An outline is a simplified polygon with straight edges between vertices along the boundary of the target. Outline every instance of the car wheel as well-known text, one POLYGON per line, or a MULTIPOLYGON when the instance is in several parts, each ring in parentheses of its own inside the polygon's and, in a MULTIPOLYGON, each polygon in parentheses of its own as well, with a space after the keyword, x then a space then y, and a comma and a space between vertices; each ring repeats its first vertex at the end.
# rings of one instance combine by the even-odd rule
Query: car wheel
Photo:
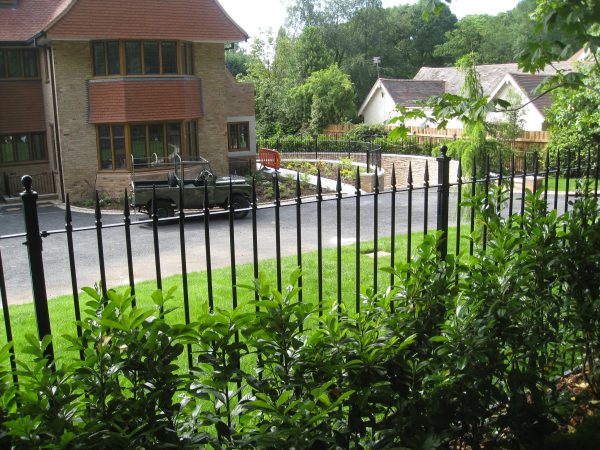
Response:
MULTIPOLYGON (((165 200, 157 200, 156 207, 156 214, 159 219, 170 217, 174 217, 174 209, 170 202, 165 200)), ((148 214, 149 218, 152 218, 153 210, 153 206, 151 201, 148 207, 148 214)))
POLYGON ((248 214, 248 209, 246 209, 250 207, 250 202, 245 196, 241 195, 234 195, 232 198, 231 205, 234 211, 234 218, 239 219, 246 217, 248 214))

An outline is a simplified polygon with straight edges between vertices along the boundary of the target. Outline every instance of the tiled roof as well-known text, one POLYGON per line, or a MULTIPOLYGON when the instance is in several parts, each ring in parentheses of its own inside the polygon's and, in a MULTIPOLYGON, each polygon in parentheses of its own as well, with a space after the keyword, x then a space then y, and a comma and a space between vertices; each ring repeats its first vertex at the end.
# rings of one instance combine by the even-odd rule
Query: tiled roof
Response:
POLYGON ((18 8, 0 8, 0 41, 10 41, 23 42, 29 40, 38 33, 69 4, 73 0, 18 0, 18 8))
POLYGON ((433 95, 438 95, 444 93, 444 81, 418 80, 390 79, 380 79, 383 86, 389 93, 395 103, 404 106, 416 106, 416 101, 423 100, 433 95))
MULTIPOLYGON (((528 96, 530 100, 538 96, 540 94, 534 92, 538 85, 539 85, 548 78, 548 75, 537 75, 517 73, 511 73, 510 75, 522 90, 528 96)), ((532 101, 535 107, 543 114, 545 109, 551 106, 552 102, 552 97, 548 94, 546 94, 532 101)))
POLYGON ((44 131, 45 127, 45 123, 44 106, 42 92, 42 84, 39 79, 29 81, 13 81, 0 83, 0 134, 6 134, 18 132, 31 132, 44 131))
MULTIPOLYGON (((446 82, 446 92, 459 95, 464 81, 464 77, 460 70, 454 67, 444 67, 440 68, 422 67, 413 79, 418 80, 440 80, 446 82)), ((477 69, 485 95, 490 95, 494 89, 507 73, 523 73, 518 67, 517 63, 478 65, 477 69)), ((553 66, 548 66, 539 74, 552 74, 556 72, 555 68, 566 70, 572 70, 572 63, 568 62, 554 62, 553 66)))
POLYGON ((88 85, 89 109, 89 124, 160 121, 191 119, 202 117, 200 80, 193 78, 172 77, 174 78, 133 78, 101 79, 90 80, 88 85))
POLYGON ((4 8, 0 9, 0 41, 27 41, 41 31, 47 32, 49 38, 80 39, 102 39, 111 38, 134 39, 173 39, 203 42, 234 42, 246 40, 248 36, 227 14, 216 0, 19 0, 18 7, 12 9, 4 8))

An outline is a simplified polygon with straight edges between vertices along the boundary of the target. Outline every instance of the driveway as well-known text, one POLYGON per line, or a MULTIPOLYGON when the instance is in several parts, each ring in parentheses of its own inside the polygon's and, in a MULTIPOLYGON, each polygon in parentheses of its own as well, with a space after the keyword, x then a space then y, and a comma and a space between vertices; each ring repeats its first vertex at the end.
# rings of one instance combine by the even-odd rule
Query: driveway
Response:
MULTIPOLYGON (((24 237, 5 237, 9 235, 25 232, 21 207, 0 207, 0 251, 3 261, 9 303, 27 302, 31 300, 30 276, 24 237)), ((72 293, 66 238, 64 232, 64 211, 56 206, 39 205, 40 230, 48 230, 50 235, 43 239, 45 274, 49 297, 72 293)), ((73 212, 74 227, 90 229, 75 232, 74 239, 78 286, 92 286, 100 280, 97 241, 93 213, 73 212)), ((109 288, 128 283, 124 228, 116 225, 123 222, 122 215, 104 215, 102 219, 105 262, 109 288)), ((155 278, 154 250, 151 223, 139 223, 147 218, 145 214, 134 214, 132 218, 133 265, 136 282, 155 278)), ((159 227, 159 239, 162 276, 181 273, 179 223, 164 224, 159 227)), ((203 217, 191 217, 186 220, 185 235, 188 272, 201 271, 206 269, 203 217)), ((211 217, 210 229, 212 268, 230 266, 229 222, 226 214, 211 217)), ((275 242, 275 210, 271 208, 260 208, 257 213, 257 225, 259 240, 258 256, 260 260, 274 258, 276 253, 275 242)), ((303 252, 317 250, 317 206, 313 199, 303 200, 301 211, 303 252)), ((252 221, 250 214, 244 219, 234 221, 235 235, 236 264, 252 263, 252 221)), ((296 254, 296 206, 292 203, 282 206, 280 211, 282 256, 296 254)), ((322 202, 322 238, 324 247, 333 247, 337 244, 336 227, 336 200, 332 199, 322 202)), ((356 219, 355 210, 356 201, 354 197, 342 199, 341 218, 343 246, 355 242, 356 219)), ((361 199, 360 222, 361 241, 373 241, 374 219, 374 196, 364 195, 361 199)), ((390 236, 391 210, 391 193, 382 193, 378 201, 378 237, 390 236)), ((405 233, 407 229, 407 192, 396 193, 396 233, 405 233)), ((422 230, 424 223, 424 191, 415 191, 413 195, 412 231, 422 230)), ((428 229, 433 230, 436 226, 437 195, 434 188, 429 192, 428 229)), ((450 227, 456 223, 455 195, 451 193, 450 227)), ((519 207, 518 199, 515 203, 515 212, 519 207)))

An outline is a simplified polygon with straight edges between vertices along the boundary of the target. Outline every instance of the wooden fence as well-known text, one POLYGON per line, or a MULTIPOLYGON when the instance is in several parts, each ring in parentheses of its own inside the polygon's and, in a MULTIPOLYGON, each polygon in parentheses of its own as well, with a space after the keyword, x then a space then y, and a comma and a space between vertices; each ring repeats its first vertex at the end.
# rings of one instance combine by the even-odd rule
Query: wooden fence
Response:
MULTIPOLYGON (((419 143, 428 142, 441 143, 445 141, 459 139, 463 137, 464 129, 455 128, 441 129, 433 128, 409 127, 409 134, 417 138, 419 143)), ((545 148, 548 143, 550 135, 549 131, 524 131, 519 138, 514 141, 514 148, 519 150, 530 151, 536 149, 541 150, 545 148)), ((338 136, 351 130, 356 125, 352 124, 333 124, 325 127, 322 134, 329 135, 338 136)), ((395 127, 391 126, 385 126, 386 131, 390 131, 395 127)))

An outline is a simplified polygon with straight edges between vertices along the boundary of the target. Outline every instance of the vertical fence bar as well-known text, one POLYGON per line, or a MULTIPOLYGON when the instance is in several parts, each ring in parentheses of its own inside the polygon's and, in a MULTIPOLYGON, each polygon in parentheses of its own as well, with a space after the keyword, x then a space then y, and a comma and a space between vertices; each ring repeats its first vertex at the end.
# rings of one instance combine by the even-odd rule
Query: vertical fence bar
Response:
POLYGON ((537 189, 538 169, 538 153, 536 149, 533 154, 533 184, 532 193, 536 195, 537 189))
POLYGON ((559 186, 560 170, 560 160, 561 162, 560 154, 560 150, 558 153, 557 151, 556 168, 554 183, 554 196, 553 209, 556 210, 558 209, 558 190, 559 186))
MULTIPOLYGON (((233 194, 232 179, 230 176, 229 181, 229 193, 228 200, 229 206, 228 210, 229 228, 231 276, 232 296, 232 305, 234 310, 238 307, 237 280, 237 275, 235 251, 235 230, 234 225, 235 211, 235 207, 233 199, 233 194)), ((241 380, 238 380, 236 384, 238 391, 238 400, 241 400, 242 396, 241 389, 241 380)), ((235 358, 236 366, 239 371, 241 364, 239 352, 236 352, 235 358)), ((235 343, 239 343, 239 331, 236 330, 234 335, 235 343)))
POLYGON ((132 248, 131 239, 131 229, 130 231, 131 224, 130 213, 129 200, 127 190, 126 188, 124 191, 124 226, 125 234, 126 248, 128 271, 130 290, 131 295, 134 296, 132 303, 133 307, 136 305, 135 292, 135 284, 133 266, 132 248))
MULTIPOLYGON (((252 228, 253 262, 253 275, 255 280, 258 280, 259 276, 258 246, 257 227, 257 206, 256 183, 256 176, 252 175, 252 197, 251 201, 252 211, 252 228)), ((262 355, 258 352, 257 359, 257 363, 259 367, 262 367, 262 355)), ((260 299, 259 292, 255 289, 254 294, 257 303, 260 299)), ((259 373, 259 379, 262 379, 262 369, 259 373)), ((257 313, 260 309, 257 305, 255 309, 257 313)), ((299 299, 301 299, 301 290, 299 294, 299 299)))
MULTIPOLYGON (((525 203, 526 190, 527 172, 527 155, 528 154, 524 153, 523 160, 523 172, 522 179, 521 194, 520 213, 521 219, 524 215, 525 203)), ((521 228, 523 225, 522 220, 521 222, 521 228)))
POLYGON ((461 161, 459 158, 457 173, 457 199, 456 212, 457 216, 456 223, 456 240, 455 255, 458 256, 460 252, 461 230, 461 217, 462 185, 462 168, 461 161))
POLYGON ((341 177, 340 169, 338 168, 336 184, 336 251, 337 273, 337 309, 339 315, 342 311, 342 255, 341 241, 342 237, 341 218, 341 202, 342 198, 341 177))
POLYGON ((299 290, 298 295, 298 300, 301 304, 302 300, 303 302, 302 281, 302 226, 301 213, 302 205, 301 192, 300 175, 297 171, 296 184, 296 232, 297 254, 297 265, 301 270, 300 275, 298 279, 298 286, 299 290))
POLYGON ((598 145, 597 148, 595 167, 594 186, 594 193, 597 198, 598 195, 599 172, 600 170, 600 145, 598 145))
MULTIPOLYGON (((184 180, 182 179, 179 184, 179 226, 180 250, 182 273, 183 294, 184 306, 184 316, 186 325, 189 325, 191 321, 189 305, 189 292, 187 266, 185 235, 185 214, 184 191, 183 193, 184 185, 184 180)), ((192 347, 190 343, 187 344, 188 368, 191 370, 193 366, 192 355, 192 347)))
POLYGON ((589 184, 590 179, 591 161, 591 151, 588 147, 587 157, 586 170, 586 176, 585 174, 586 182, 586 188, 589 184))
MULTIPOLYGON (((396 242, 396 203, 397 185, 395 169, 395 165, 393 162, 392 166, 391 185, 392 188, 391 193, 391 244, 390 267, 394 268, 395 264, 396 242)), ((390 275, 390 286, 394 286, 394 276, 392 272, 390 275)), ((393 303, 392 305, 392 313, 393 311, 393 303)))
POLYGON ((379 197, 379 191, 378 172, 376 168, 375 173, 375 182, 373 214, 374 226, 374 240, 374 251, 373 258, 374 262, 373 267, 373 287, 375 293, 378 289, 378 211, 379 207, 378 203, 379 197))
MULTIPOLYGON (((257 206, 256 183, 256 177, 257 176, 253 175, 252 180, 252 200, 251 204, 252 208, 252 231, 253 265, 253 276, 256 281, 259 277, 258 247, 257 226, 257 206)), ((259 299, 259 293, 255 289, 255 300, 258 301, 259 299)), ((257 312, 259 309, 257 306, 256 308, 257 312)))
MULTIPOLYGON (((484 193, 484 204, 487 210, 489 203, 489 196, 490 174, 490 159, 488 154, 485 161, 485 170, 484 193)), ((488 229, 486 224, 484 222, 483 227, 483 250, 485 253, 487 246, 487 237, 488 229)))
POLYGON ((100 206, 99 196, 98 191, 95 191, 95 221, 97 244, 98 253, 99 261, 99 265, 101 284, 101 290, 104 301, 107 299, 107 287, 105 267, 103 244, 102 227, 103 227, 100 206))
POLYGON ((355 220, 356 224, 355 235, 356 242, 355 261, 355 267, 356 271, 355 276, 355 309, 357 313, 360 312, 360 289, 361 283, 360 258, 361 254, 360 250, 361 244, 361 236, 360 229, 361 221, 360 217, 361 195, 360 171, 358 166, 356 170, 355 189, 356 193, 355 204, 355 220))
POLYGON ((440 253, 442 259, 445 259, 447 255, 448 241, 448 224, 449 202, 449 164, 450 158, 446 156, 447 150, 449 149, 444 144, 440 149, 443 156, 436 158, 438 166, 437 211, 437 231, 443 232, 438 242, 438 250, 440 253))
POLYGON ((571 162, 571 153, 569 150, 567 153, 566 180, 565 181, 565 195, 564 208, 564 212, 568 212, 568 208, 569 186, 570 182, 571 162))
MULTIPOLYGON (((43 250, 42 239, 40 235, 37 208, 38 193, 31 190, 32 184, 32 178, 28 175, 24 175, 21 180, 22 184, 25 189, 20 195, 22 200, 26 233, 26 241, 32 285, 32 291, 37 324, 38 334, 40 342, 45 335, 51 335, 51 331, 47 297, 42 252, 43 250)), ((50 363, 54 362, 54 355, 52 342, 50 342, 44 352, 50 363)))
MULTIPOLYGON (((78 338, 82 338, 82 329, 79 323, 81 319, 77 279, 74 252, 73 235, 72 214, 69 194, 67 192, 66 197, 65 220, 65 226, 67 241, 69 263, 73 301, 76 324, 76 330, 78 338)), ((80 359, 84 360, 84 353, 82 348, 80 351, 80 359)))
POLYGON ((513 212, 514 200, 514 191, 515 169, 515 156, 513 152, 511 159, 510 179, 509 192, 509 216, 512 216, 513 212))
POLYGON ((503 173, 503 163, 502 158, 500 158, 499 165, 498 179, 497 186, 498 187, 496 201, 496 214, 500 214, 501 209, 502 195, 503 173))
POLYGON ((317 246, 317 254, 318 262, 317 260, 318 272, 318 295, 319 317, 321 317, 323 313, 323 263, 322 230, 322 201, 323 201, 320 169, 318 169, 317 174, 317 246))
MULTIPOLYGON (((0 295, 2 303, 3 314, 4 320, 7 343, 12 342, 13 340, 12 330, 7 295, 3 266, 1 250, 0 251, 0 295)), ((18 388, 18 377, 14 345, 12 345, 9 350, 10 356, 9 356, 14 386, 18 388)))
POLYGON ((276 265, 277 287, 279 292, 282 292, 282 278, 281 255, 281 238, 280 217, 280 213, 281 199, 280 195, 279 178, 276 172, 274 181, 275 183, 274 189, 275 199, 275 229, 276 237, 275 241, 276 245, 276 265))
MULTIPOLYGON (((471 237, 470 238, 469 253, 472 257, 474 253, 474 244, 473 235, 475 228, 475 210, 473 204, 470 209, 470 233, 471 237)), ((474 157, 472 161, 471 184, 471 199, 475 198, 476 190, 477 177, 476 166, 476 162, 474 157)))
POLYGON ((152 199, 152 222, 153 242, 154 254, 156 277, 156 281, 157 289, 162 290, 162 282, 161 269, 159 248, 158 229, 158 208, 156 198, 156 187, 154 184, 153 188, 152 199))
POLYGON ((425 163, 424 180, 424 188, 423 193, 424 191, 423 214, 423 234, 425 237, 428 233, 428 220, 429 198, 429 172, 428 163, 427 159, 425 163))
POLYGON ((208 186, 205 185, 204 190, 204 201, 203 205, 204 219, 205 253, 206 260, 207 282, 209 308, 210 312, 214 311, 213 283, 212 276, 212 263, 211 256, 210 233, 210 214, 209 203, 208 186))
POLYGON ((550 166, 549 154, 550 153, 546 152, 545 166, 544 177, 544 202, 546 209, 548 206, 548 199, 549 179, 549 164, 550 166))
POLYGON ((407 197, 408 195, 407 204, 408 213, 407 218, 407 262, 410 262, 411 258, 412 230, 412 206, 413 186, 412 163, 409 161, 408 177, 407 180, 408 186, 407 197))

